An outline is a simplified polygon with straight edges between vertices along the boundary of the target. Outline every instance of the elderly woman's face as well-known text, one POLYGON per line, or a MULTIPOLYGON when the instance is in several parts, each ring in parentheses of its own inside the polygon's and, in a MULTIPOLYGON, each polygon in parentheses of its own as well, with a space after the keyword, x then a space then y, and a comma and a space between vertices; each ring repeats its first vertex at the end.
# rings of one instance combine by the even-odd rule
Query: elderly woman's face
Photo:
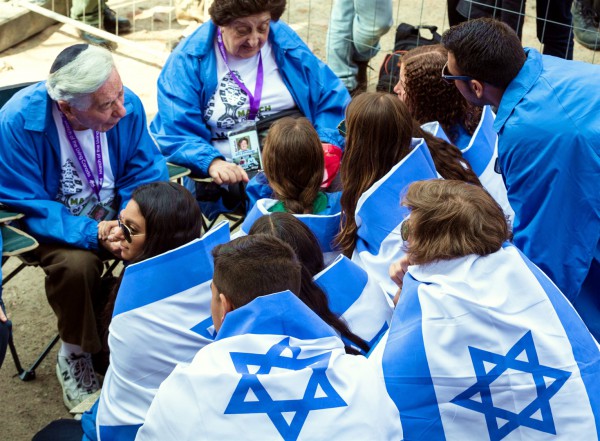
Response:
POLYGON ((270 21, 271 17, 269 12, 256 14, 241 18, 235 20, 228 25, 221 28, 224 44, 226 49, 229 54, 242 58, 251 58, 257 54, 268 39, 270 21))

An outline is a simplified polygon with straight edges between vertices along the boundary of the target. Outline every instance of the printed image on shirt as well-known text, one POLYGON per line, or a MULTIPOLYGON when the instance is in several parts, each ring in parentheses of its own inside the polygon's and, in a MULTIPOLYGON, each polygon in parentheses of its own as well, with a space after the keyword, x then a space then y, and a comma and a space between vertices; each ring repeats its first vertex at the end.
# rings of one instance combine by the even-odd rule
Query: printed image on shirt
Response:
POLYGON ((81 179, 73 161, 70 158, 62 165, 60 183, 56 200, 66 206, 73 215, 79 215, 86 201, 83 197, 79 196, 83 189, 83 181, 81 179))
POLYGON ((96 196, 87 197, 89 192, 84 192, 84 184, 72 159, 68 158, 63 165, 61 169, 61 177, 56 200, 66 206, 69 211, 74 215, 80 215, 87 216, 99 221, 112 216, 115 210, 112 207, 114 200, 114 196, 108 199, 98 203, 96 196))
MULTIPOLYGON (((233 79, 229 71, 222 79, 218 88, 218 96, 224 107, 224 113, 220 115, 214 115, 215 109, 222 109, 223 107, 216 105, 217 93, 212 96, 206 108, 204 116, 205 120, 216 119, 216 126, 213 130, 213 139, 218 139, 222 140, 227 139, 226 133, 237 124, 247 121, 249 102, 248 96, 233 79), (245 109, 241 110, 243 106, 245 109)), ((255 120, 263 119, 264 117, 261 112, 265 109, 260 108, 255 120)), ((240 75, 238 71, 233 71, 236 76, 240 75)))

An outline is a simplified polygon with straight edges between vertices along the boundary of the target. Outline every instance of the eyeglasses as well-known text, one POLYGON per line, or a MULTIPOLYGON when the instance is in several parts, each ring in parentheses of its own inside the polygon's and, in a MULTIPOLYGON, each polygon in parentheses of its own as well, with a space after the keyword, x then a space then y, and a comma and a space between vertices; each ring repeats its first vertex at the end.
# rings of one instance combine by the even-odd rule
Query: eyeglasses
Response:
POLYGON ((132 238, 138 236, 142 236, 146 234, 144 233, 139 233, 133 234, 131 231, 130 227, 123 223, 122 222, 120 217, 117 218, 118 225, 121 229, 123 233, 125 239, 128 243, 132 243, 132 238))
POLYGON ((473 80, 473 78, 468 76, 464 76, 450 75, 448 71, 448 63, 446 62, 443 67, 442 69, 441 76, 446 82, 450 83, 457 80, 464 81, 469 81, 473 80))
POLYGON ((408 241, 410 230, 409 219, 405 219, 402 223, 400 229, 401 237, 403 241, 408 241))
POLYGON ((345 119, 338 124, 337 129, 341 136, 345 137, 346 135, 346 126, 345 119))

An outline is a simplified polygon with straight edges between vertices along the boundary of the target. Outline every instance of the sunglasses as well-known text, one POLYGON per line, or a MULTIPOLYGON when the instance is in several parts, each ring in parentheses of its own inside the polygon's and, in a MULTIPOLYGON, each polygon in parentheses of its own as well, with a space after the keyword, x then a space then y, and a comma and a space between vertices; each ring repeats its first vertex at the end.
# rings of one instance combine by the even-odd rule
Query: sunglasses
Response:
POLYGON ((337 129, 340 135, 344 137, 346 136, 346 126, 345 119, 338 124, 337 129))
POLYGON ((446 82, 450 83, 457 80, 462 81, 469 81, 473 80, 473 78, 468 76, 463 76, 451 75, 448 71, 448 63, 446 62, 443 67, 442 69, 441 76, 446 82))
POLYGON ((407 219, 406 219, 402 222, 400 231, 402 240, 404 241, 408 241, 410 230, 409 220, 407 219))
POLYGON ((146 234, 144 233, 139 233, 133 234, 131 231, 130 227, 123 223, 122 222, 120 217, 117 218, 118 225, 121 229, 123 233, 123 235, 125 239, 128 243, 132 243, 132 238, 136 236, 142 236, 146 234))

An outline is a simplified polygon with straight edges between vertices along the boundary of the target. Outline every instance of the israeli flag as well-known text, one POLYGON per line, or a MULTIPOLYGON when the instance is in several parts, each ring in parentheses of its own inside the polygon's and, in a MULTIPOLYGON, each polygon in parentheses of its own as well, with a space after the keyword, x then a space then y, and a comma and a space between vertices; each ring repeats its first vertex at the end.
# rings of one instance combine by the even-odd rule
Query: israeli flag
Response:
MULTIPOLYGON (((506 188, 498 167, 498 138, 493 126, 495 118, 495 115, 490 106, 484 106, 481 118, 477 127, 467 147, 462 150, 463 157, 467 159, 482 185, 501 207, 511 225, 514 218, 514 212, 508 200, 506 188)), ((438 122, 432 122, 421 125, 422 128, 435 136, 450 142, 446 134, 438 122)))
POLYGON ((394 307, 391 297, 382 289, 380 285, 361 268, 345 256, 340 255, 334 262, 314 277, 315 283, 326 293, 329 303, 330 309, 347 323, 351 331, 367 342, 372 347, 389 327, 394 307))
POLYGON ((110 365, 105 377, 99 403, 96 425, 99 440, 133 440, 161 383, 180 362, 189 362, 200 349, 213 341, 214 335, 210 305, 212 296, 210 286, 213 273, 213 263, 211 251, 215 246, 229 241, 229 222, 223 221, 200 239, 158 256, 127 267, 119 290, 109 331, 110 365))
MULTIPOLYGON (((316 237, 323 252, 326 262, 332 262, 340 253, 334 249, 334 237, 338 234, 340 227, 341 212, 330 214, 294 214, 294 216, 303 222, 313 233, 316 237)), ((234 238, 245 235, 247 235, 255 221, 259 218, 266 215, 270 215, 269 209, 278 202, 278 200, 265 198, 257 201, 244 220, 238 233, 234 235, 234 238)), ((330 193, 328 197, 332 197, 330 193)))
POLYGON ((499 251, 484 257, 474 255, 409 268, 387 339, 382 340, 382 369, 388 392, 398 407, 406 440, 598 440, 600 432, 600 351, 598 345, 568 301, 550 280, 515 247, 508 244, 499 251))
POLYGON ((227 315, 214 343, 202 349, 189 365, 179 365, 162 385, 150 409, 145 423, 138 433, 137 440, 180 440, 317 440, 348 439, 382 440, 403 439, 398 411, 386 393, 383 381, 365 357, 345 354, 343 343, 332 329, 294 295, 288 291, 259 298, 227 315))
POLYGON ((408 209, 400 205, 402 196, 411 183, 419 180, 434 179, 439 177, 426 144, 423 139, 413 139, 413 147, 410 153, 362 195, 358 200, 355 217, 358 229, 356 247, 351 260, 357 264, 382 285, 383 289, 393 297, 398 288, 389 276, 388 270, 390 265, 404 255, 402 248, 403 243, 400 232, 401 223, 409 213, 408 209))

